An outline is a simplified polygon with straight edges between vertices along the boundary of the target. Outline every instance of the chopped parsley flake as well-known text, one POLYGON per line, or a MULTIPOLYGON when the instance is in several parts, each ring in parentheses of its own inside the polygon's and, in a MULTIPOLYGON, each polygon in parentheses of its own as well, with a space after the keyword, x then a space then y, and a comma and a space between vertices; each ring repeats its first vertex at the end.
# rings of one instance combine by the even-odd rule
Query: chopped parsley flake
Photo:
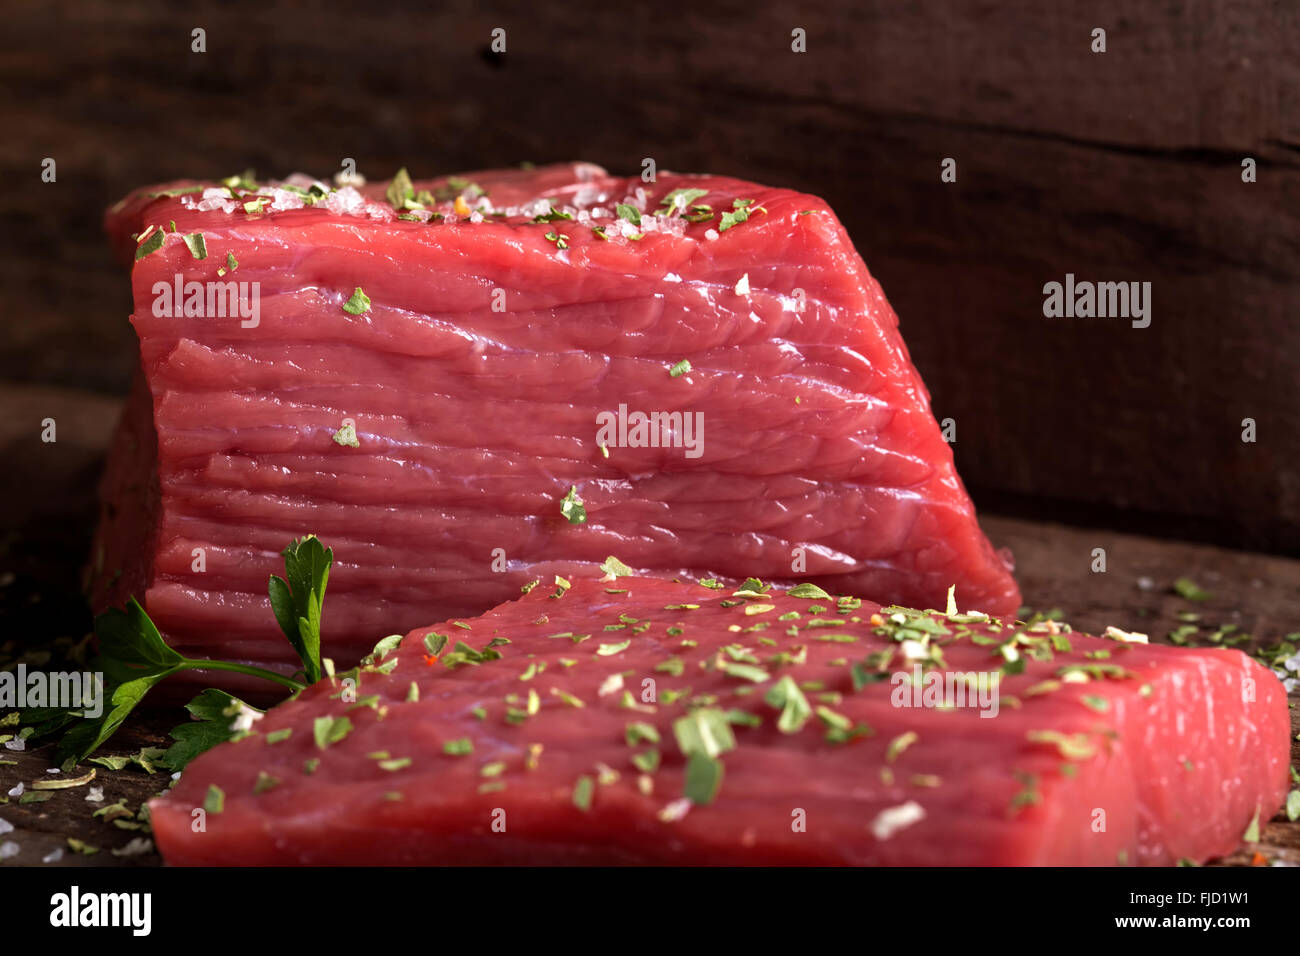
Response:
POLYGON ((588 776, 581 776, 575 783, 572 793, 572 803, 582 812, 588 812, 592 804, 595 786, 594 780, 588 776))
POLYGON ((818 586, 808 582, 804 582, 792 588, 785 593, 790 597, 809 599, 823 599, 830 600, 831 596, 824 590, 818 586))
POLYGON ((698 805, 706 805, 712 802, 720 788, 724 773, 723 765, 720 760, 702 753, 693 753, 688 759, 684 781, 683 796, 698 805))
POLYGON ((673 731, 680 750, 686 755, 702 754, 712 758, 735 748, 736 741, 726 714, 721 710, 710 707, 700 707, 673 722, 673 731))
POLYGON ((572 524, 581 524, 586 522, 587 514, 584 504, 577 494, 575 486, 571 486, 568 492, 561 501, 561 514, 572 524))
POLYGON ((371 300, 364 292, 361 287, 356 287, 351 297, 342 307, 345 312, 354 315, 358 315, 370 311, 371 307, 371 300))
POLYGON ((315 719, 313 723, 313 735, 316 746, 322 750, 344 739, 352 729, 352 724, 349 718, 345 716, 341 717, 323 716, 315 719))
POLYGON ((719 232, 725 231, 733 226, 748 220, 751 212, 767 212, 763 207, 753 206, 754 200, 738 198, 733 201, 733 211, 723 212, 718 228, 719 232))
POLYGON ((207 813, 214 814, 221 814, 224 810, 224 803, 225 795, 223 790, 215 784, 210 784, 204 801, 204 809, 207 813))
POLYGON ((654 725, 639 721, 627 724, 625 733, 628 745, 634 746, 642 742, 648 742, 656 744, 660 742, 660 734, 654 725))
POLYGON ((764 700, 770 706, 781 709, 781 713, 778 719, 778 728, 783 734, 795 733, 802 729, 812 715, 811 706, 797 684, 789 675, 785 675, 765 695, 764 700))
POLYGON ((139 260, 161 248, 164 242, 164 233, 160 230, 156 230, 151 226, 146 232, 146 237, 138 244, 134 259, 139 260))

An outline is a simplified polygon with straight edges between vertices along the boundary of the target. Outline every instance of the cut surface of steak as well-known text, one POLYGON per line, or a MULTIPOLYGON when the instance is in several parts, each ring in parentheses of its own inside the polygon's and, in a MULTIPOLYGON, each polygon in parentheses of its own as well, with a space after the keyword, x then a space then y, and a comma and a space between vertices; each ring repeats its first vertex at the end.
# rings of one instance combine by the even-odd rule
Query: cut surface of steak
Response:
POLYGON ((1024 626, 967 615, 885 609, 856 600, 712 587, 639 577, 543 584, 482 616, 413 631, 354 673, 319 682, 257 721, 250 736, 221 745, 192 761, 172 790, 151 803, 152 828, 166 861, 176 864, 682 863, 703 864, 1163 864, 1222 855, 1237 846, 1252 819, 1268 820, 1287 792, 1289 718, 1283 686, 1270 672, 1237 650, 1172 648, 1084 636, 1050 622, 1024 626), (192 827, 199 807, 207 807, 204 831, 192 827), (982 679, 1006 667, 999 685, 982 679))
POLYGON ((827 588, 907 604, 936 604, 954 583, 962 606, 1014 614, 1020 599, 1011 572, 983 535, 884 296, 826 203, 812 196, 720 177, 661 175, 657 184, 611 177, 592 165, 571 164, 415 184, 409 210, 398 214, 380 186, 330 191, 298 179, 262 195, 186 183, 133 194, 108 213, 107 227, 131 269, 144 382, 127 414, 133 424, 151 418, 158 439, 118 443, 107 492, 92 600, 100 608, 137 596, 168 640, 187 654, 291 665, 267 604, 266 583, 289 540, 313 532, 335 547, 325 653, 347 666, 385 633, 453 615, 479 613, 512 596, 529 577, 588 573, 611 550, 645 573, 816 581, 827 588), (116 523, 111 515, 142 510, 125 499, 151 493, 147 525, 116 523), (225 296, 247 282, 246 319, 225 296), (571 488, 586 515, 564 505, 571 488))

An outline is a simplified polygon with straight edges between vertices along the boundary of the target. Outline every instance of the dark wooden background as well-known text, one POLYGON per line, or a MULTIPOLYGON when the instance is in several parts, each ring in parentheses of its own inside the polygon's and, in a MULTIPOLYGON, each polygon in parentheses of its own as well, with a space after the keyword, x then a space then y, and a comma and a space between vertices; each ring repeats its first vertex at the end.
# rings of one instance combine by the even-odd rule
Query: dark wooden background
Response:
POLYGON ((0 59, 0 224, 8 249, 0 259, 0 380, 123 393, 134 359, 127 282, 109 260, 99 226, 100 211, 134 186, 171 177, 307 171, 327 176, 348 156, 373 180, 407 164, 416 174, 583 157, 630 173, 649 155, 663 168, 724 172, 817 192, 832 202, 896 308, 939 415, 957 420, 959 468, 981 504, 1004 511, 1300 554, 1300 376, 1300 277, 1300 7, 1291 0, 1172 2, 878 2, 649 4, 216 2, 172 3, 53 0, 7 7, 0 59), (1070 272, 1089 279, 1151 281, 1154 322, 1140 331, 1121 320, 1044 319, 1041 286, 1070 272), (958 183, 940 183, 941 158, 958 159, 958 183), (490 31, 507 29, 507 54, 488 53, 490 31), (42 158, 57 160, 58 183, 39 181, 42 158), (1257 419, 1258 443, 1241 443, 1242 418, 1257 419), (1257 159, 1258 183, 1241 182, 1240 160, 1257 159), (807 30, 807 54, 790 52, 792 28, 807 30), (1090 52, 1092 28, 1107 29, 1107 53, 1090 52), (190 52, 192 28, 206 29, 207 53, 190 52))

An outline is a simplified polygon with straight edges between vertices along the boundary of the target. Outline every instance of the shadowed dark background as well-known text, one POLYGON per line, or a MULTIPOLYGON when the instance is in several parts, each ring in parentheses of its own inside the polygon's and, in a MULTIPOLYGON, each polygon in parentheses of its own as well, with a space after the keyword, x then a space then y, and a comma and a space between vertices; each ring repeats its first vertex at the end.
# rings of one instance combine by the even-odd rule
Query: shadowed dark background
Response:
POLYGON ((0 381, 123 394, 135 357, 127 280, 106 254, 100 212, 135 186, 176 177, 335 172, 347 156, 373 181, 405 165, 417 176, 497 165, 584 158, 633 174, 648 155, 662 168, 727 173, 822 194, 834 206, 894 305, 939 417, 957 421, 957 465, 982 508, 1290 553, 1300 552, 1300 442, 1296 429, 1300 233, 1300 12, 1294 3, 837 2, 812 8, 704 0, 679 11, 647 5, 257 2, 174 4, 85 1, 12 6, 4 29, 0 216, 9 248, 1 260, 0 381), (1080 279, 1152 282, 1152 326, 1135 330, 1123 319, 1044 319, 1042 285, 1070 272, 1080 279), (508 31, 504 57, 487 50, 493 27, 508 31), (957 159, 958 182, 940 182, 942 158, 957 159), (1090 52, 1092 28, 1107 29, 1107 53, 1090 52), (40 182, 42 158, 57 160, 57 183, 40 182), (1245 156, 1258 161, 1258 182, 1241 182, 1245 156), (791 52, 793 28, 807 30, 807 53, 791 52), (1258 442, 1241 442, 1244 417, 1257 420, 1258 442), (205 29, 207 53, 191 52, 192 28, 205 29))

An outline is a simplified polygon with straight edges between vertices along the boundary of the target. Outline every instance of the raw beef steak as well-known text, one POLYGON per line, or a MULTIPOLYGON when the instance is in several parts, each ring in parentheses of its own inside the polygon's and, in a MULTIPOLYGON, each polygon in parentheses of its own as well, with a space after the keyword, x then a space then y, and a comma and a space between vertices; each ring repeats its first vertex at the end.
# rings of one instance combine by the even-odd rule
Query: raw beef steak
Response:
POLYGON ((1027 627, 970 614, 910 611, 821 596, 807 584, 783 594, 748 581, 741 591, 637 577, 546 583, 476 619, 453 620, 386 641, 361 671, 321 681, 257 721, 250 736, 218 746, 190 764, 173 790, 150 805, 160 851, 174 864, 668 863, 709 864, 1165 864, 1232 851, 1253 819, 1268 820, 1286 794, 1289 722, 1285 691, 1273 674, 1235 649, 1149 646, 1118 630, 1111 641, 1070 632, 1051 621, 1027 627), (205 830, 194 832, 197 808, 205 808, 205 830))
POLYGON ((267 187, 235 177, 228 185, 176 184, 130 195, 106 217, 114 242, 131 263, 143 379, 127 412, 105 484, 104 513, 93 562, 93 601, 99 608, 139 597, 166 638, 186 653, 275 665, 291 661, 267 608, 266 583, 287 540, 315 532, 336 549, 325 629, 327 655, 350 666, 385 632, 492 608, 532 576, 580 575, 613 550, 640 571, 738 579, 747 573, 912 604, 937 604, 954 583, 963 606, 1014 614, 1020 598, 1006 563, 983 536, 890 308, 832 211, 816 197, 720 177, 663 175, 651 186, 577 163, 419 183, 337 190, 302 178, 267 187))

